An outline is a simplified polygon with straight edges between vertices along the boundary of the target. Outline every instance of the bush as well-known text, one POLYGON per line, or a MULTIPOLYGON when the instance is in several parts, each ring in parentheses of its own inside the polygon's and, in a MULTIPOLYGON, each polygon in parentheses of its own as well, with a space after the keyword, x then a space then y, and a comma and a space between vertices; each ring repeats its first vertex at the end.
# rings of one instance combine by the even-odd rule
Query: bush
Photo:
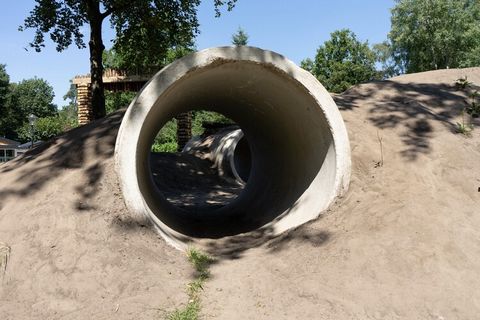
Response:
POLYGON ((172 119, 166 123, 162 129, 160 130, 155 139, 151 149, 152 152, 173 152, 177 151, 178 144, 177 143, 177 119, 172 119))
POLYGON ((128 107, 131 102, 135 97, 136 96, 136 92, 129 91, 121 92, 114 92, 106 90, 105 93, 105 105, 107 114, 111 113, 122 108, 124 108, 128 107))
POLYGON ((193 111, 192 130, 192 135, 195 136, 202 135, 204 132, 203 124, 208 122, 213 123, 219 123, 234 124, 233 121, 222 114, 216 112, 210 111, 205 111, 193 111))
MULTIPOLYGON (((40 140, 45 141, 53 138, 61 134, 66 131, 78 126, 74 120, 67 117, 64 114, 60 113, 58 115, 49 117, 38 118, 34 126, 34 140, 40 140)), ((23 141, 30 141, 32 137, 31 136, 31 127, 29 123, 24 123, 22 127, 18 131, 19 138, 23 141)))
MULTIPOLYGON (((177 134, 177 120, 174 118, 166 123, 157 135, 152 145, 151 150, 153 152, 176 152, 178 147, 177 134)), ((193 111, 192 120, 192 135, 195 136, 202 135, 205 130, 202 125, 209 122, 214 123, 221 123, 234 124, 233 121, 221 114, 210 111, 193 111)))

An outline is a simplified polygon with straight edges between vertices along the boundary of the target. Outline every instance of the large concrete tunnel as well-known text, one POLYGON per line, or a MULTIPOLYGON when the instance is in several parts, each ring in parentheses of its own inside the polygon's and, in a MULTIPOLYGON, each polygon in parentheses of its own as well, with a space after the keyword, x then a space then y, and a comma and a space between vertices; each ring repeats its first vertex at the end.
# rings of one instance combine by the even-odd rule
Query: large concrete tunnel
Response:
POLYGON ((332 203, 335 198, 346 191, 350 176, 350 150, 347 133, 339 111, 330 95, 313 76, 279 54, 251 47, 242 47, 213 48, 194 53, 174 62, 160 71, 147 83, 128 108, 120 128, 115 151, 116 165, 126 203, 130 210, 140 215, 147 215, 167 241, 179 247, 192 240, 199 238, 218 238, 247 232, 262 228, 274 235, 315 218, 332 203), (153 181, 149 161, 150 148, 156 134, 166 122, 178 114, 191 110, 209 110, 218 112, 235 121, 241 128, 247 144, 249 164, 248 170, 241 169, 245 186, 237 198, 225 206, 211 210, 186 211, 169 204, 153 181))

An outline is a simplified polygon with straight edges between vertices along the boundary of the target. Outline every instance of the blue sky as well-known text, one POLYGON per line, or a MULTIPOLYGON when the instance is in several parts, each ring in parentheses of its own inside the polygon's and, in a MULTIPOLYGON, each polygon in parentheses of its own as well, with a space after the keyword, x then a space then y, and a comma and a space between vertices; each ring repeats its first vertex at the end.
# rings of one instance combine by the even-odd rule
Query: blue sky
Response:
MULTIPOLYGON (((197 38, 196 45, 198 49, 202 49, 215 46, 230 45, 232 35, 240 26, 249 34, 249 45, 255 46, 275 51, 289 58, 298 64, 306 57, 313 57, 319 45, 329 38, 330 33, 338 29, 349 28, 363 41, 367 40, 372 44, 385 40, 390 28, 390 9, 394 4, 394 0, 289 0, 239 0, 233 12, 226 12, 219 18, 214 18, 213 0, 204 0, 199 8, 200 34, 197 38)), ((0 12, 0 64, 6 64, 12 82, 16 82, 36 76, 47 80, 53 87, 56 95, 54 101, 59 107, 65 104, 62 98, 69 88, 69 80, 78 74, 85 74, 89 72, 88 49, 79 50, 74 46, 60 53, 56 52, 54 44, 48 40, 42 53, 37 53, 27 45, 33 39, 33 31, 18 32, 18 27, 34 6, 34 0, 24 0, 20 1, 10 1, 0 12)), ((113 34, 109 27, 109 22, 104 22, 104 36, 106 48, 110 47, 113 34)), ((86 35, 89 27, 85 27, 86 35)))

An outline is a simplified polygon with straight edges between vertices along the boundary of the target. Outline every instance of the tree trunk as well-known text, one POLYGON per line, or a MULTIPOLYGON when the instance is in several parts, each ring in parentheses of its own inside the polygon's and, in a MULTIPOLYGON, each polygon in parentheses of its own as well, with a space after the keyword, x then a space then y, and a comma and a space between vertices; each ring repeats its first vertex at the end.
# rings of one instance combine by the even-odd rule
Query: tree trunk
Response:
POLYGON ((106 115, 105 102, 103 78, 103 68, 102 55, 105 48, 102 39, 102 24, 104 17, 101 15, 99 2, 94 0, 87 0, 87 11, 91 29, 89 45, 90 55, 91 90, 92 95, 91 99, 93 115, 94 120, 104 117, 106 115))

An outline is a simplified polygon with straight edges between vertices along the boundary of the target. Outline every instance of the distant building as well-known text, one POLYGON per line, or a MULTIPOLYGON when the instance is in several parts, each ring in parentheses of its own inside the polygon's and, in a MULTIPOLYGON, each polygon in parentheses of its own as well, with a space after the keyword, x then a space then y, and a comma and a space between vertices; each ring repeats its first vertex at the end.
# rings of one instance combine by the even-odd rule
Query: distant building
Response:
MULTIPOLYGON (((12 140, 6 138, 0 137, 0 163, 8 161, 24 153, 31 147, 31 143, 28 143, 22 144, 19 142, 12 140)), ((39 143, 35 143, 35 145, 37 144, 39 143)))

